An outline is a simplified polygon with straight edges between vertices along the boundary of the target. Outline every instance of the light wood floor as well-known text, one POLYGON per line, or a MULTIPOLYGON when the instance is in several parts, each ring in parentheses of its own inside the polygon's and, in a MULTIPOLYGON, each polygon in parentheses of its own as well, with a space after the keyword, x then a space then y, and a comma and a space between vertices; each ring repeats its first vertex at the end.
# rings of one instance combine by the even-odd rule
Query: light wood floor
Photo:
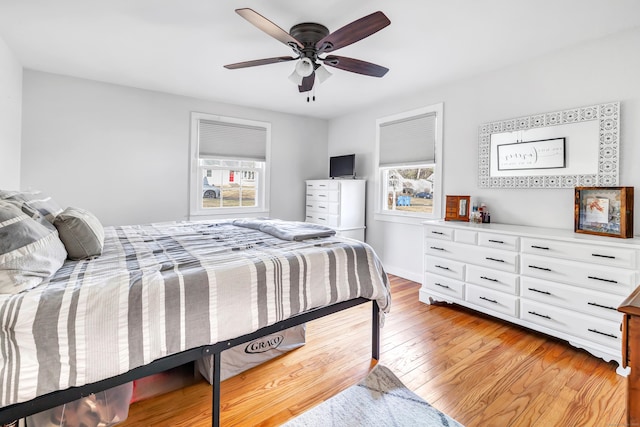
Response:
MULTIPOLYGON (((421 304, 418 300, 419 284, 391 276, 393 304, 382 332, 382 350, 380 362, 394 371, 407 386, 433 405, 467 426, 623 426, 626 380, 615 373, 616 363, 607 363, 563 342, 457 306, 421 304)), ((307 343, 303 347, 223 382, 221 388, 222 426, 269 426, 278 425, 361 380, 372 367, 370 348, 370 303, 307 324, 307 343)), ((120 426, 209 426, 211 391, 209 384, 204 382, 131 405, 128 421, 120 426)))

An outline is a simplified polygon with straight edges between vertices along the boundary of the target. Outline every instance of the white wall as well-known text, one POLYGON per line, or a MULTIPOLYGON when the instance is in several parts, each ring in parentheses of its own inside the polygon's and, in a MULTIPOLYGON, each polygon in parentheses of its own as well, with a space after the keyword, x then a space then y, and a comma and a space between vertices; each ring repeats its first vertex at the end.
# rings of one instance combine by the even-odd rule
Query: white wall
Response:
MULTIPOLYGON (((477 144, 478 126, 482 123, 612 101, 621 101, 621 143, 620 186, 635 186, 640 192, 640 168, 636 167, 640 154, 640 53, 640 28, 564 50, 524 63, 470 79, 404 96, 363 112, 331 121, 329 125, 329 155, 343 152, 345 144, 368 160, 359 170, 359 175, 368 179, 367 240, 380 255, 388 271, 421 282, 422 250, 421 227, 380 222, 373 219, 375 197, 373 153, 375 146, 375 119, 439 102, 444 102, 444 161, 443 194, 469 194, 488 204, 493 222, 573 229, 573 189, 480 189, 477 185, 477 144)), ((636 234, 640 234, 640 209, 635 209, 636 234)))
POLYGON ((90 210, 106 225, 133 224, 186 219, 188 215, 189 148, 190 111, 195 111, 268 122, 272 124, 271 216, 285 219, 304 220, 304 180, 325 175, 327 166, 327 121, 319 120, 108 84, 25 69, 23 87, 23 119, 21 188, 40 189, 50 194, 63 206, 76 206, 90 210))
POLYGON ((20 158, 22 95, 22 67, 18 60, 0 36, 0 189, 18 189, 20 185, 20 158))

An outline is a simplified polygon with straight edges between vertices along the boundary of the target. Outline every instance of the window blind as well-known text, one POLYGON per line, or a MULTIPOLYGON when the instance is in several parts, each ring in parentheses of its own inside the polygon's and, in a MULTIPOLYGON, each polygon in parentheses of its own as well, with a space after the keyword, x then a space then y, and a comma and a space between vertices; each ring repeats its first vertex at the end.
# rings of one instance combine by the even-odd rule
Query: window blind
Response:
POLYGON ((200 119, 198 124, 199 138, 199 156, 223 157, 241 159, 266 160, 266 145, 267 131, 264 127, 251 126, 233 123, 220 122, 200 119))
POLYGON ((435 163, 436 116, 435 112, 380 124, 379 149, 379 163, 381 166, 388 165, 397 165, 411 163, 435 163))

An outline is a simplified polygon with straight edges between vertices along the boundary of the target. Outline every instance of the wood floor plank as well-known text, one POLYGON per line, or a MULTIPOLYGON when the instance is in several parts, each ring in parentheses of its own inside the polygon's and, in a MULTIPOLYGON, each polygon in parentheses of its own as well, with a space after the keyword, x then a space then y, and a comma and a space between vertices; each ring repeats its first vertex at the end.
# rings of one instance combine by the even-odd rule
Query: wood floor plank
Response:
MULTIPOLYGON (((393 300, 391 313, 387 315, 381 338, 381 363, 390 368, 410 389, 467 426, 620 426, 624 418, 626 379, 615 374, 615 363, 608 363, 557 339, 455 305, 441 304, 427 305, 417 301, 420 284, 390 275, 393 300)), ((223 426, 277 426, 363 379, 374 365, 370 356, 370 305, 366 304, 307 324, 307 343, 300 348, 224 381, 221 386, 221 421, 223 426)), ((212 388, 203 380, 194 385, 131 405, 129 417, 121 426, 210 426, 212 388)))

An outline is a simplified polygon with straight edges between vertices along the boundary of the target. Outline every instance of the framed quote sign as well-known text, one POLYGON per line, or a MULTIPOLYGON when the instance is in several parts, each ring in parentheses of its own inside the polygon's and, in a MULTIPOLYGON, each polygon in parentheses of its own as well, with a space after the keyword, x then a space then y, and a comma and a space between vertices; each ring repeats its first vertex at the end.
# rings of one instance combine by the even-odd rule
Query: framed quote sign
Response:
POLYGON ((529 141, 497 145, 496 150, 498 169, 499 171, 510 170, 538 169, 565 168, 565 138, 550 139, 534 141, 529 141))

